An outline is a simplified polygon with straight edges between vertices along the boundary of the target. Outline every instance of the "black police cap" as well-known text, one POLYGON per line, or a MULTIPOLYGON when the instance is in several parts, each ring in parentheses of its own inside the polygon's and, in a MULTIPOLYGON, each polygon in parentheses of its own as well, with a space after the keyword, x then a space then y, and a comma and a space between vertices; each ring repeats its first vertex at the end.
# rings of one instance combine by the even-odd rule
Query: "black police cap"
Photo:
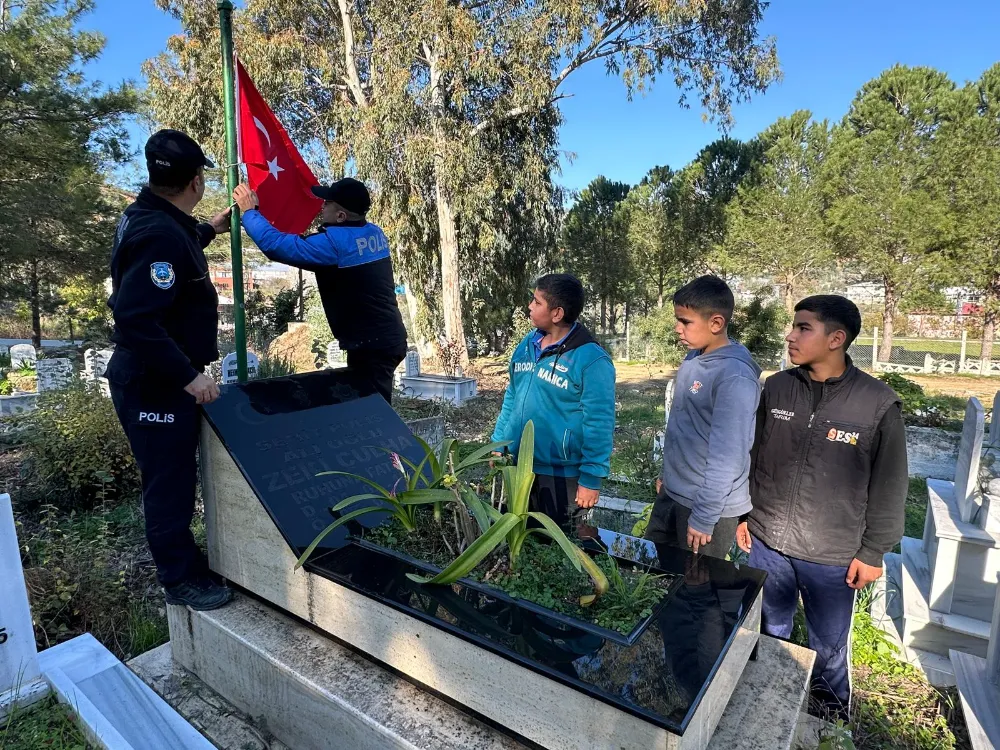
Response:
POLYGON ((200 167, 214 168, 214 163, 206 157, 200 146, 186 134, 177 130, 163 129, 151 136, 145 146, 145 154, 148 170, 151 176, 185 179, 193 179, 200 167))
POLYGON ((313 186, 312 193, 325 201, 333 201, 348 211, 363 216, 368 212, 371 206, 371 200, 369 192, 365 185, 357 179, 348 177, 335 182, 329 186, 313 186))

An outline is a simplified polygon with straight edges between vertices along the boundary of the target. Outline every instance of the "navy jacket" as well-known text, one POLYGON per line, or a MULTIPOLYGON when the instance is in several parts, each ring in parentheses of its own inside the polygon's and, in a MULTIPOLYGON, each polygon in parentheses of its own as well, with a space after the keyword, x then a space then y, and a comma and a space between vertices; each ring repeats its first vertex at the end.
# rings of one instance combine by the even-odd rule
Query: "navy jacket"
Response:
POLYGON ((210 363, 217 359, 218 297, 210 278, 204 250, 216 235, 211 226, 197 221, 145 187, 121 217, 115 236, 111 259, 112 295, 107 303, 113 312, 115 326, 112 339, 117 345, 116 355, 109 365, 109 377, 143 375, 182 388, 193 380, 210 363))

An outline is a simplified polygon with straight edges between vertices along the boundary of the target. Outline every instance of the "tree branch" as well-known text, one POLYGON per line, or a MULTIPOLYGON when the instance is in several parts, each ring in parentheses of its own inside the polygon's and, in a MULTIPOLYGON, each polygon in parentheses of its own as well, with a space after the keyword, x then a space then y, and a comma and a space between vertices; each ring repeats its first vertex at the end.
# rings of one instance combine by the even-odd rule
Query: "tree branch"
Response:
POLYGON ((472 128, 470 135, 475 137, 488 128, 501 122, 539 111, 545 106, 548 106, 562 99, 572 98, 573 94, 561 94, 549 98, 548 101, 541 105, 537 105, 533 104, 514 107, 499 115, 493 115, 484 120, 472 128))
POLYGON ((365 89, 361 82, 358 72, 354 33, 351 18, 351 11, 346 0, 338 0, 344 36, 344 45, 345 65, 347 73, 347 82, 359 107, 367 108, 369 104, 365 89))

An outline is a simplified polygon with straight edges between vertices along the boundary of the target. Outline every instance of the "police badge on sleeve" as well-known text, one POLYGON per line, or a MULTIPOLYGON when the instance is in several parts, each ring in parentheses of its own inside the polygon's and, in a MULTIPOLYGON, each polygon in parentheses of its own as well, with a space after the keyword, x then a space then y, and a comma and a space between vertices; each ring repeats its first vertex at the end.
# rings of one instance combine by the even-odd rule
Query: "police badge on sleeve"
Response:
POLYGON ((151 281, 158 287, 165 290, 170 288, 175 283, 175 273, 171 264, 166 262, 155 262, 151 264, 151 281))

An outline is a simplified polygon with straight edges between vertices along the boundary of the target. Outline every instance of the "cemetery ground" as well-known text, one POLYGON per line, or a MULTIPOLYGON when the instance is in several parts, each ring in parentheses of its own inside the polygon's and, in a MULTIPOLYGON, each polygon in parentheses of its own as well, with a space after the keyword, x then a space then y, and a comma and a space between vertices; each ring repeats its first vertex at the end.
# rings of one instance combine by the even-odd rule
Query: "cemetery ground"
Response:
MULTIPOLYGON (((88 631, 124 661, 165 642, 168 636, 162 595, 144 539, 136 476, 114 463, 96 488, 67 489, 66 476, 47 475, 38 464, 37 446, 17 431, 0 434, 0 491, 12 495, 39 648, 45 648, 88 631)), ((956 691, 931 687, 918 671, 895 658, 891 644, 866 613, 867 597, 860 598, 853 636, 855 703, 852 718, 853 747, 884 750, 925 750, 969 747, 956 691)), ((663 388, 674 368, 640 363, 618 363, 618 414, 612 472, 630 481, 608 482, 605 494, 649 502, 660 466, 651 459, 653 441, 664 420, 663 388)), ((446 422, 446 434, 479 444, 487 441, 500 406, 507 379, 506 363, 498 359, 476 360, 471 373, 478 379, 480 397, 460 408, 401 397, 394 405, 405 419, 442 415, 446 422)), ((38 710, 14 715, 0 725, 0 750, 18 750, 40 747, 75 749, 88 747, 60 707, 46 702, 38 710)), ((968 376, 907 376, 922 386, 927 399, 941 399, 958 409, 971 394, 990 404, 999 381, 968 376)), ((78 445, 82 454, 96 451, 106 458, 118 450, 106 431, 115 426, 110 400, 99 397, 83 405, 88 411, 85 427, 93 425, 98 434, 78 436, 65 445, 78 445)), ((906 513, 906 535, 920 537, 928 495, 922 480, 911 480, 906 513)), ((852 747, 842 738, 830 737, 823 750, 852 747)), ((804 628, 798 627, 792 638, 806 646, 804 628)), ((65 456, 64 475, 74 472, 74 463, 65 456)), ((204 536, 200 519, 196 519, 195 536, 204 536)))

